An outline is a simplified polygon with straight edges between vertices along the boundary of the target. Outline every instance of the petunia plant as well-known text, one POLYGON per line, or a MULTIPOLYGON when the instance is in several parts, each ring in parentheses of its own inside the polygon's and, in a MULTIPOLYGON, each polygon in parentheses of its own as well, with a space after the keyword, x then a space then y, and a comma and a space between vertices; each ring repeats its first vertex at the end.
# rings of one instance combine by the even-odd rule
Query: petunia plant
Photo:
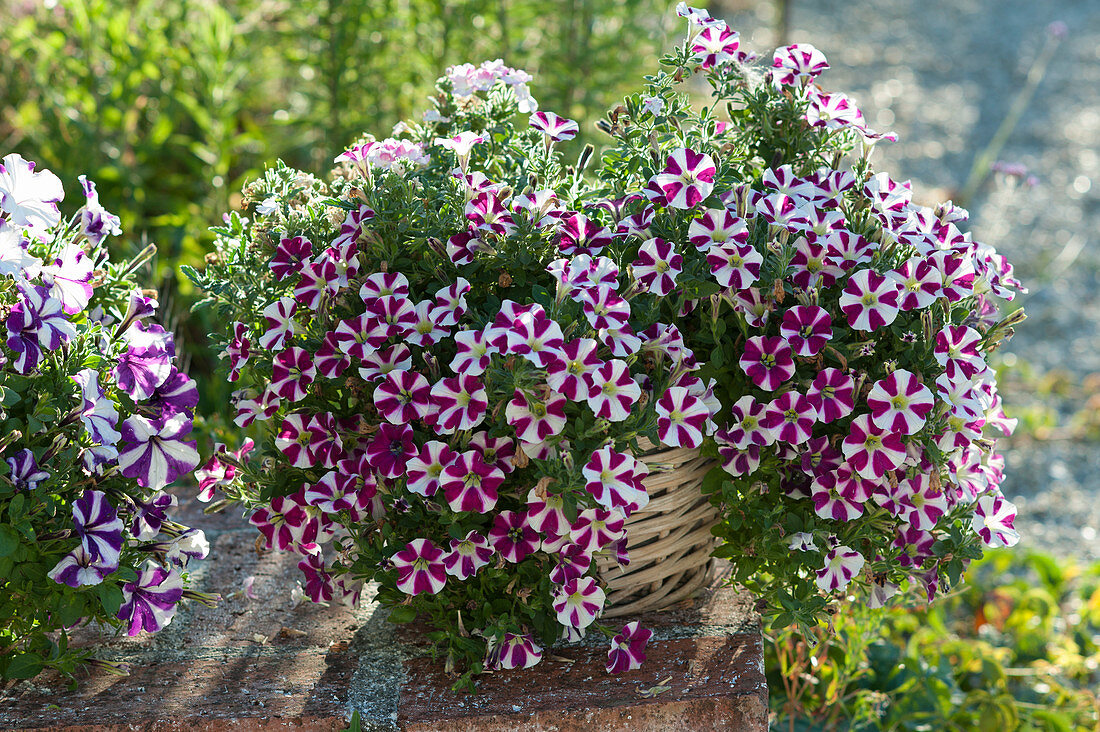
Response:
POLYGON ((776 50, 770 67, 742 48, 737 34, 702 11, 681 6, 689 38, 597 126, 610 136, 602 155, 587 146, 575 161, 564 160, 557 146, 577 134, 578 123, 537 107, 524 73, 495 62, 449 69, 421 122, 401 125, 388 140, 365 138, 335 158, 336 169, 324 180, 279 165, 246 188, 246 211, 227 215, 204 272, 188 271, 228 327, 221 336, 238 424, 255 438, 239 451, 221 447, 203 469, 202 497, 244 506, 267 546, 297 553, 311 600, 359 602, 369 583, 396 623, 422 617, 448 668, 465 673, 535 665, 549 644, 602 632, 609 640, 608 671, 636 669, 651 633, 633 621, 621 628, 605 622, 607 567, 630 562, 630 520, 648 506, 646 452, 664 445, 715 459, 703 487, 722 514, 720 556, 731 558, 732 579, 756 591, 775 620, 810 625, 829 615, 831 598, 860 591, 875 605, 912 583, 932 594, 952 584, 981 547, 1015 543, 1012 506, 997 491, 1002 465, 992 437, 1009 430, 986 359, 1021 317, 999 318, 994 298, 1010 299, 1018 286, 1005 259, 960 230, 967 213, 949 203, 930 208, 915 204, 910 187, 870 168, 874 145, 894 136, 871 131, 850 99, 817 86, 826 58, 805 43, 776 50), (711 85, 708 99, 692 97, 693 76, 711 85))
POLYGON ((157 304, 151 293, 137 288, 133 276, 155 251, 150 246, 129 262, 108 262, 105 238, 120 234, 119 221, 100 204, 93 182, 80 178, 86 201, 71 217, 61 216, 62 184, 56 176, 12 152, 0 162, 0 305, 6 330, 0 349, 0 668, 0 679, 29 678, 48 666, 69 674, 90 652, 69 646, 69 629, 89 623, 134 634, 157 631, 170 622, 182 598, 213 599, 187 589, 184 571, 190 559, 204 557, 209 549, 203 534, 170 519, 176 499, 163 489, 199 465, 194 441, 188 438, 199 395, 193 381, 177 368, 172 335, 154 320, 157 304))

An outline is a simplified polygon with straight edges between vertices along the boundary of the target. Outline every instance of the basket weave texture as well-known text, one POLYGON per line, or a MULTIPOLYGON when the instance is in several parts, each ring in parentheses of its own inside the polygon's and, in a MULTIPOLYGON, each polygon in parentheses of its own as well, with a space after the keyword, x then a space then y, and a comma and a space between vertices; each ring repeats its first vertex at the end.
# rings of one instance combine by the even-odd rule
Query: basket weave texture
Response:
POLYGON ((713 580, 719 572, 719 561, 709 556, 719 541, 709 530, 720 521, 720 513, 701 492, 703 477, 717 464, 713 459, 700 457, 698 450, 691 449, 654 447, 642 442, 643 454, 637 457, 648 465, 650 472, 644 483, 650 498, 649 504, 629 517, 626 522, 630 563, 621 569, 613 557, 602 556, 595 559, 608 596, 603 617, 617 617, 666 608, 692 595, 713 580))

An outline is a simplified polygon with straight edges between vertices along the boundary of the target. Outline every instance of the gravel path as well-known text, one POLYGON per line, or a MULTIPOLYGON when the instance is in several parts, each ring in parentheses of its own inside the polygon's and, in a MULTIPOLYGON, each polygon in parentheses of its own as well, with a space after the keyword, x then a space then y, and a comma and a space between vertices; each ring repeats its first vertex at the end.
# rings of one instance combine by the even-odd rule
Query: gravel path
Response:
MULTIPOLYGON (((1005 447, 1009 470, 1002 490, 1021 510, 1017 523, 1027 546, 1088 560, 1100 560, 1100 443, 1072 428, 1084 419, 1096 418, 1100 389, 1100 113, 1100 1, 1082 0, 792 0, 790 42, 810 42, 825 53, 832 66, 820 79, 824 88, 849 93, 860 105, 873 128, 897 130, 901 141, 880 146, 876 165, 898 179, 911 178, 918 199, 934 203, 962 187, 976 156, 994 136, 1046 41, 1048 24, 1061 20, 1069 30, 1027 110, 998 158, 1023 165, 1040 181, 1033 187, 992 178, 969 203, 973 235, 1006 254, 1031 292, 1021 300, 1030 317, 1005 349, 1004 360, 1019 367, 1002 387, 1009 412, 1046 411, 1053 425, 1043 433, 1023 429, 1005 447)), ((761 2, 752 10, 724 14, 751 49, 763 54, 775 46, 771 3, 761 2)))

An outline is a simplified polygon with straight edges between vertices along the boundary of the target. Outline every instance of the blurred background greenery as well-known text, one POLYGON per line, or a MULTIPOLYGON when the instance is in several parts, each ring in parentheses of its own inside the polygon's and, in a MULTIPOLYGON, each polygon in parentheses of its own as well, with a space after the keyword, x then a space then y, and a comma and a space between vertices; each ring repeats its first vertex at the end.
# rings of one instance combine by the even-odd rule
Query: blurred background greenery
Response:
POLYGON ((199 267, 212 239, 206 230, 239 204, 242 184, 277 160, 322 175, 335 155, 364 131, 384 138, 398 121, 420 115, 436 80, 448 65, 499 58, 536 76, 531 88, 541 107, 582 121, 582 139, 597 135, 592 123, 645 72, 655 68, 655 56, 679 25, 668 0, 147 0, 6 0, 0 10, 0 150, 17 152, 62 177, 69 197, 79 196, 76 177, 84 172, 97 182, 103 204, 121 216, 125 235, 115 243, 117 259, 152 241, 160 248, 148 282, 159 289, 163 315, 176 330, 178 346, 204 397, 199 410, 211 428, 227 410, 229 389, 205 340, 218 326, 188 312, 195 294, 179 273, 180 263, 199 267))

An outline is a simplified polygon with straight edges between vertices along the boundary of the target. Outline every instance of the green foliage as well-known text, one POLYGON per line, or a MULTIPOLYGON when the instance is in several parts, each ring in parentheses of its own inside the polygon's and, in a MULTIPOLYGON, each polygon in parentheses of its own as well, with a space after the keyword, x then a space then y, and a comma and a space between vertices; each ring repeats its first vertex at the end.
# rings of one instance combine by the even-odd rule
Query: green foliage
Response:
POLYGON ((812 645, 792 629, 770 631, 766 662, 776 730, 1043 730, 1054 732, 1097 729, 1100 715, 1100 563, 1087 568, 1038 553, 1024 555, 997 550, 969 568, 963 589, 930 605, 913 596, 903 606, 873 611, 860 602, 841 603, 830 622, 813 630, 812 645))

